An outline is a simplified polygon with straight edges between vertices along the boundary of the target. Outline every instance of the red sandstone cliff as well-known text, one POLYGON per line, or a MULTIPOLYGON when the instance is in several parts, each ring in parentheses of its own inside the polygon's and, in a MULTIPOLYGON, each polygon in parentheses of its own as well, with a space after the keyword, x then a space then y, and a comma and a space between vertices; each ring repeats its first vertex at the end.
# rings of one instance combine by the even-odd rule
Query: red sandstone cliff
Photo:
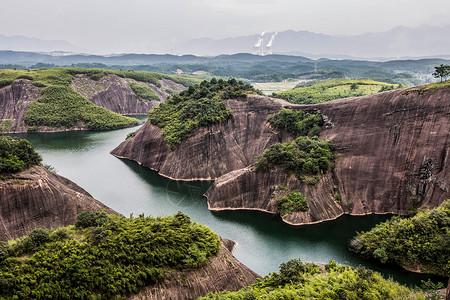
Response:
POLYGON ((108 213, 116 213, 101 203, 80 187, 68 179, 49 171, 45 168, 41 166, 36 166, 15 175, 10 179, 6 181, 0 181, 0 240, 10 240, 27 234, 36 227, 41 226, 52 228, 74 224, 78 213, 84 210, 91 210, 95 211, 103 209, 108 213))
POLYGON ((287 222, 294 224, 310 223, 338 217, 345 211, 355 214, 378 213, 405 213, 413 207, 428 205, 434 207, 450 196, 449 132, 450 124, 450 87, 426 91, 421 87, 381 93, 364 97, 343 99, 315 105, 296 105, 280 100, 251 95, 247 100, 225 100, 226 105, 233 111, 233 118, 220 124, 198 129, 174 151, 170 151, 161 135, 160 129, 147 123, 130 139, 124 142, 112 151, 113 155, 133 160, 158 171, 161 175, 180 180, 217 180, 207 193, 209 209, 256 209, 275 212, 274 202, 271 197, 276 188, 281 185, 300 190, 310 200, 310 209, 305 213, 295 213, 282 218, 287 222), (332 140, 341 156, 338 160, 335 168, 316 185, 310 186, 284 174, 281 170, 274 170, 266 173, 253 171, 254 157, 275 142, 288 140, 292 137, 274 132, 267 122, 269 116, 283 107, 321 113, 327 123, 321 133, 321 137, 332 140), (342 197, 340 206, 335 200, 336 193, 342 197))
MULTIPOLYGON (((165 101, 169 95, 163 88, 168 88, 179 91, 183 90, 185 87, 168 79, 161 79, 161 88, 149 83, 140 82, 130 79, 122 78, 116 75, 111 75, 105 76, 98 81, 93 80, 83 74, 75 75, 72 84, 72 88, 76 91, 96 105, 100 106, 117 113, 129 115, 136 114, 145 114, 156 106, 162 101, 165 101), (150 101, 141 99, 137 97, 128 84, 128 82, 134 82, 149 86, 158 96, 161 101, 150 101)), ((30 80, 22 79, 17 79, 10 85, 0 88, 0 128, 11 120, 12 124, 2 131, 7 132, 16 133, 28 131, 24 120, 28 107, 31 102, 36 100, 41 96, 39 88, 33 85, 30 80)))

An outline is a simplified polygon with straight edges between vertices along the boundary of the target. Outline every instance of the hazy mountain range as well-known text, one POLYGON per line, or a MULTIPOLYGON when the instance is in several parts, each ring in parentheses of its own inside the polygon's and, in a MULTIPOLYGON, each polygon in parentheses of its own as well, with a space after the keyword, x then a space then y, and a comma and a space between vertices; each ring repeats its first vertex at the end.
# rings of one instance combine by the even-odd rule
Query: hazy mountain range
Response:
MULTIPOLYGON (((353 36, 345 35, 329 35, 304 31, 297 31, 289 30, 280 32, 276 35, 273 45, 273 53, 299 55, 314 58, 326 57, 331 58, 392 58, 442 56, 450 56, 450 25, 444 26, 435 26, 423 25, 415 28, 399 27, 385 32, 375 33, 367 33, 353 36)), ((208 38, 197 39, 181 43, 175 46, 176 53, 190 53, 200 55, 211 55, 241 53, 253 53, 253 47, 261 35, 254 35, 215 40, 208 38)), ((273 32, 265 33, 264 44, 268 43, 273 32)))
MULTIPOLYGON (((376 33, 367 33, 359 35, 329 35, 304 31, 296 31, 290 30, 279 32, 276 36, 272 47, 273 53, 303 56, 314 59, 319 58, 386 59, 421 57, 441 57, 446 58, 450 57, 450 25, 438 26, 423 25, 415 28, 397 27, 388 31, 376 33)), ((199 38, 174 45, 174 54, 191 54, 203 56, 214 56, 222 54, 249 53, 254 52, 254 46, 261 34, 222 39, 199 38)), ((81 53, 96 53, 95 49, 90 51, 65 41, 45 40, 21 36, 15 36, 11 37, 0 35, 0 50, 47 52, 57 51, 81 53)), ((264 35, 263 45, 267 44, 274 32, 269 32, 264 35)))

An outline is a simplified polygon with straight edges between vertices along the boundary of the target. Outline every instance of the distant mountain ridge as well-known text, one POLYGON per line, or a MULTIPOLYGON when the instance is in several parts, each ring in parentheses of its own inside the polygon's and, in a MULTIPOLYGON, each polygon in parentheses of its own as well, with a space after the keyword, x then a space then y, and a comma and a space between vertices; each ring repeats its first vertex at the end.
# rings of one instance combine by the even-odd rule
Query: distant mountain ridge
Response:
POLYGON ((55 51, 68 52, 87 52, 87 50, 63 40, 46 40, 35 38, 23 36, 6 36, 0 34, 0 50, 28 51, 41 52, 51 52, 55 51))
MULTIPOLYGON (((273 44, 273 53, 302 55, 312 58, 326 57, 331 58, 387 58, 408 57, 445 56, 450 55, 450 25, 438 26, 423 25, 415 28, 397 27, 385 32, 369 33, 351 36, 347 35, 330 35, 305 31, 286 30, 278 33, 273 44)), ((253 47, 260 35, 259 34, 217 40, 208 38, 196 39, 177 44, 175 48, 177 53, 188 53, 200 55, 211 55, 241 53, 253 53, 253 47)), ((267 43, 273 32, 268 32, 264 43, 267 43)))

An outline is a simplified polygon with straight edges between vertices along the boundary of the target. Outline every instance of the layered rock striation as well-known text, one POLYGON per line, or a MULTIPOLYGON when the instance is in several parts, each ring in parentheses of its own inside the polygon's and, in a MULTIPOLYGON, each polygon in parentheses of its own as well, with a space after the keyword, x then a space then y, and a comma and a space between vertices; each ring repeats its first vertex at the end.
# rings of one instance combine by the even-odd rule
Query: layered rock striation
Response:
POLYGON ((68 179, 49 171, 44 167, 40 166, 36 166, 14 175, 9 179, 5 181, 0 181, 0 240, 9 240, 17 238, 27 234, 33 229, 40 226, 48 228, 54 228, 74 224, 78 213, 85 210, 91 210, 96 211, 102 209, 109 213, 115 213, 114 211, 95 199, 86 191, 68 179))
POLYGON ((303 193, 309 201, 310 206, 307 212, 298 212, 283 216, 283 220, 292 224, 313 223, 336 218, 342 214, 395 213, 406 214, 410 209, 427 205, 435 207, 450 196, 449 144, 450 112, 450 87, 429 90, 420 87, 380 93, 363 97, 342 99, 314 105, 295 105, 282 100, 259 96, 250 96, 246 99, 225 100, 226 105, 233 111, 233 118, 219 124, 197 129, 173 151, 169 150, 159 128, 147 123, 130 139, 124 142, 111 152, 114 156, 130 159, 157 171, 162 175, 176 180, 216 180, 206 194, 209 208, 213 210, 232 209, 254 209, 276 213, 276 199, 273 192, 281 185, 291 190, 296 189, 303 193), (268 172, 256 171, 253 165, 256 157, 272 144, 292 140, 292 136, 273 130, 267 121, 270 115, 279 111, 283 107, 302 110, 312 113, 320 113, 326 122, 319 137, 331 140, 340 156, 334 168, 315 185, 309 185, 277 168, 268 172))

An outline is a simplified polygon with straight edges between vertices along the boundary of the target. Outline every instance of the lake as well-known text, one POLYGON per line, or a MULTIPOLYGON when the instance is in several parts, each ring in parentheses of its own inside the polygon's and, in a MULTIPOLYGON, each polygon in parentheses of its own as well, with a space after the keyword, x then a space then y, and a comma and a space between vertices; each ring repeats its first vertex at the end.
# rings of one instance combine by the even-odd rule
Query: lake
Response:
POLYGON ((351 216, 345 215, 335 220, 319 224, 295 227, 283 223, 273 215, 255 211, 210 212, 207 208, 206 199, 202 196, 212 183, 208 182, 185 182, 173 181, 160 176, 155 172, 130 161, 119 159, 109 154, 129 134, 140 127, 134 127, 119 130, 100 132, 76 131, 72 132, 50 133, 14 134, 14 136, 28 139, 42 156, 44 164, 50 165, 56 169, 57 173, 70 179, 82 187, 97 199, 118 212, 126 216, 143 214, 152 216, 173 214, 181 211, 189 215, 191 219, 208 226, 222 237, 236 241, 238 245, 234 255, 243 263, 262 276, 274 271, 278 271, 279 264, 293 258, 299 258, 305 262, 314 262, 327 263, 331 260, 355 266, 361 265, 380 272, 386 277, 392 277, 399 282, 410 285, 419 285, 421 279, 438 278, 408 272, 398 267, 365 260, 351 253, 347 248, 349 240, 359 231, 368 230, 376 224, 389 219, 387 215, 351 216))

